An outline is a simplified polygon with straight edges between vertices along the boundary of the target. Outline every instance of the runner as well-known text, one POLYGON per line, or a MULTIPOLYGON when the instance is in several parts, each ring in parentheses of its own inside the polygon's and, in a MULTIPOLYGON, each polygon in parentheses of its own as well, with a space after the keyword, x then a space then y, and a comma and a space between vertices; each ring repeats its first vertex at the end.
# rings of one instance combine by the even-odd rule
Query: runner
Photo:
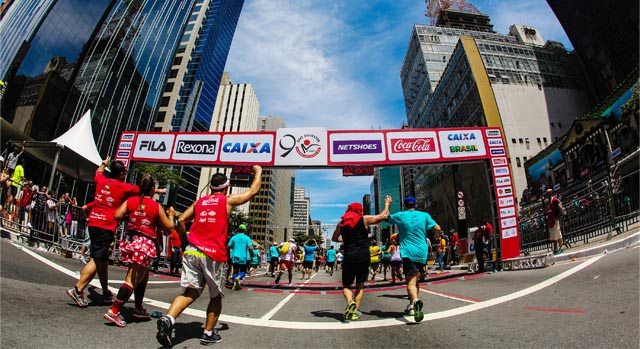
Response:
POLYGON ((84 290, 97 273, 103 292, 103 304, 113 304, 113 295, 108 288, 108 264, 111 247, 114 242, 116 228, 118 224, 114 217, 116 211, 125 200, 131 196, 140 195, 140 190, 138 186, 124 182, 127 170, 121 161, 110 162, 110 157, 107 157, 96 171, 95 180, 96 189, 93 205, 88 218, 89 234, 91 243, 90 248, 90 260, 81 270, 79 279, 73 288, 66 291, 67 295, 81 308, 87 307, 88 303, 84 297, 84 290), (104 175, 104 171, 109 164, 110 174, 109 179, 104 175))
POLYGON ((439 267, 439 273, 440 273, 444 272, 445 258, 446 251, 447 247, 447 244, 442 232, 443 231, 436 231, 437 253, 437 259, 439 267))
POLYGON ((244 278, 247 272, 247 268, 251 261, 253 254, 252 242, 248 235, 246 235, 247 228, 245 224, 240 224, 238 227, 238 232, 229 240, 228 244, 231 254, 233 269, 232 279, 233 285, 232 290, 241 290, 242 288, 240 283, 244 278))
POLYGON ((260 249, 256 243, 252 242, 253 246, 252 249, 253 253, 251 259, 251 263, 250 267, 251 267, 249 274, 251 275, 255 275, 257 273, 257 269, 260 267, 260 263, 261 253, 260 249))
POLYGON ((369 249, 370 255, 371 277, 371 281, 375 281, 375 277, 378 270, 380 261, 381 251, 380 247, 377 245, 377 241, 374 239, 372 240, 371 241, 371 245, 369 249))
POLYGON ((342 270, 342 265, 344 256, 341 250, 339 250, 336 255, 336 264, 337 262, 336 268, 340 270, 342 270))
POLYGON ((270 249, 270 262, 269 271, 271 275, 271 277, 275 277, 275 272, 277 271, 277 267, 279 256, 278 248, 277 246, 277 242, 273 242, 273 246, 270 249))
POLYGON ((310 239, 305 242, 304 247, 304 259, 302 277, 301 279, 304 280, 306 273, 309 280, 311 278, 311 274, 314 267, 314 261, 316 258, 316 252, 318 248, 318 245, 315 239, 310 239))
POLYGON ((389 268, 390 264, 391 253, 388 252, 389 248, 391 245, 390 241, 385 241, 382 248, 382 257, 381 261, 383 269, 383 281, 387 281, 387 272, 389 268))
POLYGON ((165 346, 172 346, 172 334, 176 318, 200 296, 206 284, 209 289, 210 298, 207 310, 207 317, 200 343, 206 345, 221 342, 222 338, 214 329, 221 311, 223 292, 221 284, 224 276, 223 268, 227 258, 227 227, 229 215, 234 207, 250 201, 259 191, 261 184, 262 170, 261 166, 253 165, 254 178, 249 189, 243 193, 227 195, 230 182, 224 174, 218 173, 214 174, 210 183, 211 194, 202 197, 182 214, 179 220, 178 230, 184 238, 187 222, 194 221, 187 237, 189 244, 183 254, 183 265, 181 279, 182 293, 175 297, 166 315, 157 320, 158 331, 156 337, 159 343, 165 346))
POLYGON ((282 244, 280 248, 280 269, 278 275, 275 280, 275 284, 278 285, 281 277, 286 269, 288 273, 288 279, 289 281, 288 286, 292 286, 293 273, 293 269, 297 248, 295 241, 292 237, 288 242, 282 244))
POLYGON ((332 241, 337 242, 344 242, 344 250, 345 252, 342 276, 343 294, 347 302, 347 306, 344 313, 344 320, 358 320, 361 316, 360 308, 364 293, 364 285, 368 277, 370 256, 369 249, 368 227, 388 219, 389 215, 389 208, 392 201, 391 197, 387 195, 385 201, 385 205, 384 209, 380 214, 373 216, 369 215, 363 216, 363 209, 361 203, 355 202, 349 205, 339 224, 337 225, 332 237, 332 241), (351 287, 355 279, 356 285, 355 299, 351 287))
POLYGON ((295 269, 297 272, 301 272, 303 271, 302 264, 303 266, 304 254, 302 251, 302 250, 298 249, 297 253, 295 255, 295 269))
POLYGON ((407 316, 413 315, 416 322, 420 322, 425 317, 422 311, 423 303, 419 298, 418 275, 421 269, 426 265, 428 246, 426 240, 426 231, 432 229, 437 233, 441 231, 440 227, 431 217, 428 213, 419 211, 415 209, 417 201, 413 196, 407 196, 404 201, 405 211, 398 212, 390 215, 390 223, 398 225, 400 246, 400 254, 402 258, 404 274, 407 280, 407 291, 409 298, 409 304, 406 309, 407 316))
POLYGON ((336 252, 333 246, 330 246, 329 250, 327 250, 326 255, 327 266, 329 275, 332 276, 334 271, 334 267, 336 259, 336 252))
POLYGON ((386 253, 390 253, 391 276, 392 280, 392 284, 396 284, 396 277, 402 282, 403 279, 401 271, 402 263, 402 259, 400 255, 400 252, 398 240, 398 234, 393 234, 390 239, 390 243, 386 253))
POLYGON ((158 254, 162 236, 159 228, 170 230, 174 228, 173 220, 175 213, 171 206, 167 216, 162 206, 151 198, 155 193, 155 181, 150 174, 145 174, 141 179, 140 184, 141 196, 130 197, 118 208, 115 214, 115 219, 121 221, 128 215, 129 219, 124 238, 120 243, 121 259, 123 263, 127 263, 129 267, 124 282, 120 288, 112 305, 103 316, 108 321, 119 327, 125 327, 126 323, 120 312, 121 308, 128 300, 133 292, 135 295, 135 308, 133 312, 133 318, 137 320, 149 320, 150 316, 142 306, 149 275, 149 268, 154 259, 158 254))

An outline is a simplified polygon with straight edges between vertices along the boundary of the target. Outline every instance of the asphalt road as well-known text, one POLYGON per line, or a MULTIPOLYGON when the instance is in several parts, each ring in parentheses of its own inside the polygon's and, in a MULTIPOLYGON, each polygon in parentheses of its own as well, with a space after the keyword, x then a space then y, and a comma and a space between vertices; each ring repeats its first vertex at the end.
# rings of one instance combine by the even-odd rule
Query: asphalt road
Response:
MULTIPOLYGON (((340 293, 332 291, 284 290, 280 288, 262 287, 236 291, 226 290, 223 302, 223 318, 218 325, 223 342, 214 346, 228 348, 325 348, 336 347, 345 348, 504 347, 613 347, 626 348, 639 346, 640 315, 639 310, 639 248, 631 248, 592 259, 579 260, 532 271, 504 272, 444 280, 422 285, 426 314, 425 320, 418 325, 402 314, 407 302, 404 288, 372 288, 366 293, 362 309, 364 315, 359 322, 345 323, 340 321, 345 304, 340 293)), ((101 316, 107 307, 101 304, 101 296, 91 291, 91 305, 85 309, 77 308, 63 292, 74 284, 73 275, 82 267, 78 261, 14 246, 4 238, 0 242, 0 343, 2 348, 157 348, 155 321, 128 324, 127 328, 118 328, 106 323, 101 316), (49 262, 39 261, 33 254, 49 262)), ((198 348, 203 319, 200 315, 207 308, 207 291, 195 304, 193 315, 181 315, 176 326, 176 348, 198 348)), ((161 307, 170 301, 180 290, 176 278, 153 275, 147 290, 147 310, 167 311, 161 307)), ((331 276, 322 272, 315 274, 307 286, 335 283, 340 280, 340 271, 331 276)), ((125 268, 110 267, 110 287, 119 287, 125 275, 125 268)), ((273 281, 263 275, 250 279, 255 283, 273 281)), ((300 274, 295 274, 295 282, 300 283, 300 274)))

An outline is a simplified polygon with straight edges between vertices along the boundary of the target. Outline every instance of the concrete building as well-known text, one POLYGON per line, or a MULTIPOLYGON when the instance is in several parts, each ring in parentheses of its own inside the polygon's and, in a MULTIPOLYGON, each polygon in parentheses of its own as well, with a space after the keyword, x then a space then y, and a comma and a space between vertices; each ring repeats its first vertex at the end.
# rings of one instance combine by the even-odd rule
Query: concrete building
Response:
MULTIPOLYGON (((290 198, 292 179, 294 175, 294 171, 289 169, 263 169, 262 186, 257 196, 250 202, 249 209, 249 215, 254 219, 251 230, 257 241, 268 244, 275 241, 280 242, 285 241, 285 230, 289 225, 291 217, 292 207, 290 203, 290 198)), ((257 119, 257 131, 274 131, 280 128, 286 127, 284 118, 269 116, 265 117, 261 116, 257 119)))
MULTIPOLYGON (((493 126, 504 130, 516 193, 519 197, 527 186, 523 163, 563 134, 568 128, 574 118, 588 111, 588 103, 576 73, 571 67, 575 61, 560 43, 549 41, 540 46, 542 38, 534 28, 516 25, 511 27, 512 35, 506 35, 453 28, 415 25, 401 74, 409 127, 414 128, 493 126)), ((429 210, 442 225, 459 228, 455 203, 455 192, 462 191, 469 197, 485 200, 491 197, 486 169, 481 164, 460 166, 433 166, 418 168, 415 172, 415 192, 420 208, 429 210)), ((468 201, 468 221, 474 222, 491 216, 487 205, 468 201)))
MULTIPOLYGON (((238 84, 231 82, 228 74, 224 72, 218 93, 209 131, 214 132, 228 132, 251 131, 257 130, 257 121, 259 114, 259 102, 256 94, 251 84, 238 84)), ((189 194, 194 194, 198 197, 202 196, 206 192, 211 176, 217 172, 221 172, 230 177, 232 168, 202 168, 199 175, 199 180, 196 193, 190 193, 182 190, 178 192, 178 196, 176 202, 189 202, 189 194)), ((237 208, 246 214, 249 214, 249 202, 237 208)), ((231 193, 241 192, 246 190, 246 188, 232 188, 231 193)))
POLYGON ((292 220, 292 234, 309 234, 310 214, 310 200, 308 196, 306 196, 305 189, 304 187, 295 187, 294 192, 294 200, 292 220))
POLYGON ((601 103, 638 67, 639 57, 639 19, 640 3, 636 0, 605 1, 563 0, 546 0, 555 14, 570 40, 578 57, 579 65, 585 77, 587 90, 594 108, 601 103))

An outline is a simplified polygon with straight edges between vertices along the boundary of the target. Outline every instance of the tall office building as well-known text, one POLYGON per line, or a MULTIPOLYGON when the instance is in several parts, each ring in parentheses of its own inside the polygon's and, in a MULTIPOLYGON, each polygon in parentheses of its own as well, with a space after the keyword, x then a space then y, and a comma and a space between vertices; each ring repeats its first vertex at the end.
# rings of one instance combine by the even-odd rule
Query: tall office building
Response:
POLYGON ((609 1, 559 0, 546 0, 549 4, 568 36, 578 57, 587 82, 588 91, 594 107, 599 104, 638 67, 639 57, 639 2, 635 0, 609 1))
MULTIPOLYGON (((378 199, 376 203, 376 213, 371 214, 376 214, 382 212, 384 208, 385 200, 387 195, 390 195, 392 199, 392 203, 390 208, 391 212, 398 212, 402 209, 403 193, 401 171, 401 167, 382 167, 375 170, 374 175, 377 186, 376 190, 378 194, 378 199)), ((385 221, 379 224, 380 234, 379 238, 384 241, 389 239, 391 231, 390 232, 391 225, 385 221)))
MULTIPOLYGON (((257 130, 257 121, 259 114, 259 102, 256 94, 251 84, 237 84, 232 82, 229 77, 228 73, 224 73, 222 79, 208 131, 215 132, 228 132, 251 131, 257 130)), ((184 210, 198 197, 202 196, 207 189, 211 176, 217 172, 221 172, 230 177, 231 173, 231 168, 203 168, 198 171, 198 176, 197 180, 191 181, 189 177, 185 177, 189 183, 182 185, 178 192, 176 200, 176 206, 178 210, 184 210)), ((249 215, 249 202, 237 208, 249 215)), ((232 193, 242 192, 247 188, 232 188, 232 193)), ((183 173, 193 170, 193 167, 185 167, 183 173)))
MULTIPOLYGON (((517 196, 526 189, 526 178, 522 164, 567 130, 572 120, 588 110, 588 104, 576 73, 572 68, 573 58, 560 43, 549 41, 545 43, 536 29, 516 24, 510 28, 510 35, 461 29, 450 23, 450 27, 415 25, 404 62, 401 75, 409 126, 413 128, 426 128, 476 126, 496 126, 504 130, 517 196)), ((415 172, 415 192, 420 208, 427 209, 442 217, 443 223, 456 227, 455 192, 465 189, 476 198, 491 197, 486 174, 478 165, 455 166, 433 166, 417 168, 415 172)), ((471 202, 472 216, 479 221, 487 215, 482 206, 471 202)))
MULTIPOLYGON (((263 170, 262 181, 262 186, 258 194, 252 200, 249 206, 249 215, 254 219, 251 229, 251 233, 256 241, 268 244, 276 241, 281 242, 285 240, 285 229, 288 228, 291 217, 292 206, 289 202, 294 171, 289 169, 276 169, 272 168, 263 170)), ((274 131, 285 126, 284 118, 270 116, 264 117, 262 116, 257 119, 258 131, 274 131)))
POLYGON ((304 187, 295 187, 294 192, 294 199, 292 219, 292 234, 309 234, 310 214, 310 199, 306 195, 304 187))

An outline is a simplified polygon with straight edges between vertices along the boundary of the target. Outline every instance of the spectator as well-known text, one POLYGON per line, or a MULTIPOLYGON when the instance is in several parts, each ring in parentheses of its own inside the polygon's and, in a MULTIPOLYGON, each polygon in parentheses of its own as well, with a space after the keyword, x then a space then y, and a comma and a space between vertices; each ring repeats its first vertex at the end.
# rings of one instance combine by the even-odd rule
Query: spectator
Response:
POLYGON ((12 175, 19 162, 19 160, 24 151, 24 143, 26 142, 23 142, 19 151, 18 153, 18 149, 17 145, 10 145, 11 152, 8 154, 6 164, 5 164, 8 171, 9 175, 12 175))
POLYGON ((562 253, 563 239, 560 227, 560 219, 562 215, 563 208, 562 204, 557 196, 553 195, 551 189, 547 193, 551 196, 547 208, 547 226, 549 229, 549 238, 553 243, 553 254, 556 255, 562 253))
POLYGON ((37 231, 36 237, 38 237, 39 232, 44 232, 46 225, 46 213, 47 193, 46 195, 47 187, 45 186, 41 186, 39 191, 34 195, 34 200, 35 202, 33 210, 33 218, 32 223, 37 231))
POLYGON ((168 240, 168 245, 169 249, 168 249, 170 260, 170 272, 173 274, 178 274, 180 266, 181 254, 181 241, 178 232, 174 228, 169 235, 168 240))
POLYGON ((33 198, 35 193, 35 189, 32 189, 33 186, 31 181, 28 181, 23 188, 22 199, 21 197, 20 206, 19 221, 21 225, 31 227, 31 210, 33 198))
POLYGON ((450 236, 451 245, 450 243, 451 248, 452 258, 451 265, 455 265, 459 264, 459 237, 457 232, 455 229, 451 229, 450 232, 450 236))
POLYGON ((47 226, 46 233, 51 236, 52 241, 57 241, 57 232, 55 228, 56 227, 57 209, 60 203, 56 201, 53 196, 53 192, 49 191, 47 196, 46 207, 47 226))

